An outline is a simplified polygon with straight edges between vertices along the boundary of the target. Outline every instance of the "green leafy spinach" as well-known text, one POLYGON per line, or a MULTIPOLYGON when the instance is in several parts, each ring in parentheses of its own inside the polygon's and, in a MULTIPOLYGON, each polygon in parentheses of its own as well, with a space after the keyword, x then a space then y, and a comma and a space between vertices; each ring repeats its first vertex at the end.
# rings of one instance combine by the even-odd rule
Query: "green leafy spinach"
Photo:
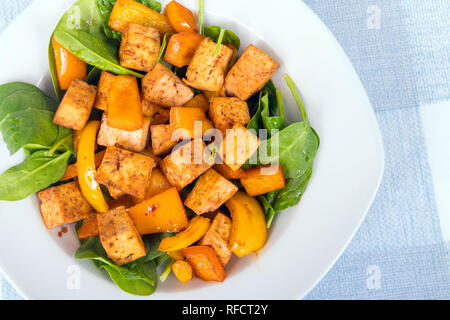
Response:
POLYGON ((141 78, 144 76, 140 73, 121 66, 117 56, 118 48, 120 43, 115 39, 109 39, 105 34, 103 20, 97 5, 96 0, 79 0, 65 13, 59 22, 54 32, 54 36, 57 42, 77 57, 85 62, 102 70, 105 70, 117 74, 132 75, 141 78))
POLYGON ((240 47, 240 40, 238 36, 232 31, 230 30, 224 29, 218 26, 210 26, 205 28, 204 29, 204 35, 214 41, 214 42, 218 42, 218 41, 221 36, 221 32, 222 34, 222 39, 221 43, 225 45, 228 44, 232 44, 238 51, 240 47))
MULTIPOLYGON (((164 237, 171 236, 173 233, 161 233, 144 238, 147 254, 143 257, 125 265, 119 266, 109 259, 100 241, 99 237, 93 237, 82 242, 80 247, 75 254, 75 259, 88 259, 92 260, 98 269, 105 269, 114 283, 122 290, 131 294, 143 296, 151 295, 156 289, 158 281, 157 267, 167 260, 167 254, 158 250, 159 243, 164 237)), ((77 224, 77 230, 82 224, 77 224)))
POLYGON ((38 88, 32 85, 20 82, 8 83, 0 86, 0 131, 11 154, 15 153, 23 147, 27 159, 20 164, 12 167, 0 175, 0 200, 14 201, 23 199, 33 193, 41 190, 58 181, 64 174, 69 159, 73 153, 72 131, 52 123, 56 103, 38 88))
POLYGON ((296 101, 302 116, 302 121, 294 123, 285 128, 284 113, 284 109, 280 90, 276 89, 271 81, 261 90, 258 108, 247 127, 256 130, 262 128, 266 128, 269 132, 275 129, 281 131, 276 131, 269 139, 261 141, 258 151, 258 165, 271 164, 279 163, 287 180, 287 184, 283 189, 272 192, 258 198, 266 214, 267 225, 269 228, 276 213, 283 210, 298 204, 311 177, 313 168, 313 163, 320 144, 320 140, 318 135, 310 125, 306 113, 305 109, 294 84, 287 74, 284 77, 296 101), (274 116, 278 108, 280 111, 280 116, 274 116))

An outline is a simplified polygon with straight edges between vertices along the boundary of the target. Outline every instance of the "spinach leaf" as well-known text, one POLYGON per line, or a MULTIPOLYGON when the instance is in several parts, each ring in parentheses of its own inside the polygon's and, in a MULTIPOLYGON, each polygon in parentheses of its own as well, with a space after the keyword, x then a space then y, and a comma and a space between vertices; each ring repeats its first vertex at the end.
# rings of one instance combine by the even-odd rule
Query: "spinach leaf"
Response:
POLYGON ((0 200, 12 201, 24 199, 30 195, 45 188, 61 179, 65 172, 68 160, 72 152, 68 151, 62 154, 55 154, 49 155, 44 151, 38 151, 29 158, 20 164, 9 169, 0 175, 0 200))
POLYGON ((63 16, 56 27, 54 34, 56 41, 73 54, 85 62, 98 68, 117 74, 132 75, 142 79, 142 74, 121 66, 117 57, 117 53, 119 44, 117 40, 107 38, 104 31, 102 17, 99 11, 95 0, 78 0, 63 16))
MULTIPOLYGON (((307 117, 305 109, 293 82, 287 74, 284 77, 296 101, 302 115, 302 121, 294 123, 285 128, 277 132, 270 138, 261 142, 259 149, 258 160, 259 164, 267 164, 280 163, 285 177, 288 178, 286 186, 283 189, 268 193, 265 197, 257 197, 266 212, 267 222, 267 226, 269 227, 276 212, 286 209, 297 204, 300 200, 312 175, 313 165, 314 159, 320 144, 320 140, 318 135, 310 125, 307 117), (268 150, 265 154, 260 150, 268 150)), ((265 100, 264 95, 261 97, 260 114, 274 112, 275 108, 280 108, 280 113, 284 113, 282 105, 281 93, 275 89, 276 100, 276 104, 270 109, 269 102, 265 100)), ((262 115, 258 125, 262 122, 265 128, 272 126, 277 126, 280 122, 277 121, 263 122, 262 115)), ((267 95, 275 90, 268 88, 267 95)), ((253 116, 257 116, 258 112, 253 116)))
POLYGON ((273 83, 270 79, 260 92, 258 102, 258 106, 251 120, 247 125, 247 129, 252 129, 258 132, 258 129, 266 129, 268 138, 277 130, 281 130, 285 125, 285 118, 284 105, 282 99, 281 91, 275 88, 273 83), (279 110, 280 115, 276 117, 276 115, 279 110))
POLYGON ((258 196, 258 199, 259 201, 262 205, 265 213, 266 221, 267 228, 270 228, 273 218, 274 217, 276 213, 274 209, 269 202, 266 196, 258 196))
MULTIPOLYGON (((109 19, 113 8, 117 0, 96 0, 97 8, 100 14, 105 35, 110 39, 121 40, 121 33, 113 30, 108 26, 109 19)), ((162 9, 161 3, 155 0, 135 0, 138 2, 160 13, 162 9)))
POLYGON ((198 13, 198 20, 199 34, 204 35, 204 0, 199 0, 198 13))
POLYGON ((85 81, 92 85, 96 85, 99 81, 101 74, 102 70, 96 67, 93 67, 89 72, 86 77, 85 81))
MULTIPOLYGON (((118 287, 126 292, 137 295, 151 295, 156 289, 158 277, 156 268, 166 261, 168 258, 167 254, 158 250, 159 244, 163 238, 173 235, 175 233, 160 233, 147 236, 143 238, 146 249, 146 256, 122 266, 115 265, 113 261, 108 258, 106 253, 102 246, 98 237, 93 237, 82 242, 80 247, 75 254, 75 259, 89 259, 93 261, 97 268, 106 270, 112 280, 118 287)), ((77 223, 76 230, 82 225, 77 223)))
POLYGON ((76 259, 88 259, 93 260, 98 269, 105 269, 113 281, 118 287, 126 292, 137 295, 150 295, 156 290, 157 280, 156 263, 154 259, 150 259, 150 255, 155 253, 147 251, 147 256, 139 259, 128 264, 121 266, 116 265, 113 261, 108 258, 106 253, 101 244, 99 237, 92 237, 81 244, 80 248, 76 251, 75 256, 76 259))
POLYGON ((23 148, 25 155, 28 159, 36 151, 42 150, 49 151, 52 149, 51 153, 57 152, 61 153, 67 151, 67 150, 73 152, 73 135, 72 130, 58 126, 58 136, 56 141, 51 145, 46 145, 36 144, 32 143, 24 145, 23 148))
MULTIPOLYGON (((222 44, 226 45, 227 44, 232 44, 238 51, 240 47, 240 40, 238 36, 233 32, 230 30, 224 30, 223 35, 222 44)), ((218 26, 209 26, 204 29, 204 35, 209 38, 215 42, 218 42, 219 38, 221 35, 222 28, 218 26)))
POLYGON ((38 88, 30 84, 22 82, 13 82, 1 85, 0 86, 0 126, 9 114, 21 111, 31 109, 41 110, 55 112, 57 105, 55 101, 38 88))
POLYGON ((59 131, 58 126, 52 123, 53 112, 34 109, 29 109, 11 113, 5 118, 0 126, 0 131, 11 155, 15 153, 24 146, 28 144, 36 144, 46 146, 52 146, 58 137, 59 131))
POLYGON ((121 33, 113 30, 108 26, 109 18, 115 3, 118 0, 97 0, 96 3, 99 12, 101 17, 103 29, 105 34, 107 38, 112 39, 121 40, 121 33))
POLYGON ((278 132, 269 139, 261 142, 260 149, 267 150, 266 154, 261 152, 259 156, 259 161, 263 164, 280 163, 282 167, 284 175, 289 178, 293 178, 303 176, 306 172, 312 166, 315 156, 320 144, 320 140, 317 134, 309 124, 304 107, 292 82, 286 75, 286 79, 297 102, 304 121, 294 123, 278 132))
POLYGON ((53 33, 49 40, 48 55, 49 69, 50 71, 52 82, 56 98, 59 102, 62 98, 62 90, 60 89, 57 72, 56 63, 53 45, 52 39, 53 37, 53 33))
POLYGON ((163 271, 161 272, 160 279, 161 282, 165 282, 170 274, 172 270, 172 268, 171 268, 173 264, 176 260, 172 259, 173 258, 168 258, 165 266, 164 267, 163 271))
POLYGON ((157 62, 155 63, 159 63, 164 54, 168 41, 168 38, 170 38, 171 34, 166 33, 163 38, 160 48, 159 55, 158 53, 157 62))
POLYGON ((311 165, 306 171, 303 175, 298 177, 292 178, 288 180, 286 186, 281 190, 279 192, 273 204, 273 208, 276 212, 281 211, 298 204, 301 198, 311 177, 313 168, 311 165))

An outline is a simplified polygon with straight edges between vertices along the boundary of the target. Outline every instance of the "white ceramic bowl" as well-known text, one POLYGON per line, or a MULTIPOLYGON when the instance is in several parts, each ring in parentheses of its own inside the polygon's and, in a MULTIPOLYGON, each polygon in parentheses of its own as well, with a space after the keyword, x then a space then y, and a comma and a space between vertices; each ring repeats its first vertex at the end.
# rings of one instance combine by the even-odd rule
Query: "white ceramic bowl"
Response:
MULTIPOLYGON (((158 288, 157 292, 147 299, 293 299, 303 297, 325 274, 343 251, 362 221, 375 195, 383 173, 384 159, 381 139, 372 108, 364 89, 345 53, 329 31, 309 8, 298 0, 288 0, 276 2, 266 0, 226 1, 206 0, 206 25, 220 25, 234 31, 240 36, 243 50, 250 42, 263 49, 280 63, 281 67, 273 81, 283 92, 290 122, 299 119, 299 112, 282 78, 283 73, 289 73, 301 92, 311 123, 321 137, 321 144, 315 163, 313 176, 300 204, 278 215, 270 231, 267 245, 259 254, 233 260, 227 267, 228 277, 224 283, 207 283, 197 280, 183 285, 172 277, 158 288)), ((37 196, 32 196, 20 202, 0 202, 0 267, 5 275, 25 297, 48 299, 120 299, 137 298, 121 291, 109 280, 106 274, 97 270, 90 261, 77 261, 72 257, 79 244, 71 229, 61 239, 57 235, 58 229, 49 231, 45 228, 40 216, 37 196), (72 277, 80 275, 80 288, 71 286, 72 277)), ((25 11, 0 37, 0 83, 18 80, 40 85, 50 93, 51 89, 48 72, 47 49, 49 37, 58 20, 74 1, 70 0, 36 0, 25 11)), ((0 172, 24 159, 22 153, 10 158, 4 143, 0 142, 0 172)), ((196 11, 197 0, 179 0, 196 11)))

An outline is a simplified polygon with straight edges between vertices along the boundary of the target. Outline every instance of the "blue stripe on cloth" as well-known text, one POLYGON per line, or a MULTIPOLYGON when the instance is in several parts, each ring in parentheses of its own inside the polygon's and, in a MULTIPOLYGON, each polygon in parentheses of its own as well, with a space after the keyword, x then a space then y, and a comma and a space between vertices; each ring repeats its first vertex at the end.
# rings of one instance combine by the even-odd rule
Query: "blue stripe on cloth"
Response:
POLYGON ((339 261, 313 291, 308 295, 306 299, 450 299, 450 279, 448 274, 449 246, 442 244, 423 246, 401 247, 387 250, 383 249, 374 250, 370 252, 354 254, 344 254, 339 261))
POLYGON ((412 67, 417 79, 417 89, 419 100, 421 105, 450 100, 450 0, 429 0, 427 1, 403 1, 403 9, 406 13, 405 23, 408 27, 409 42, 413 44, 411 47, 413 59, 413 63, 412 67))
POLYGON ((0 301, 1 299, 10 300, 22 300, 23 298, 8 282, 0 273, 0 301))
POLYGON ((445 99, 449 96, 448 79, 450 60, 442 51, 448 47, 448 33, 441 30, 443 25, 448 25, 449 14, 443 16, 435 10, 444 11, 442 2, 436 1, 440 6, 433 7, 434 2, 376 0, 349 1, 333 0, 322 1, 306 0, 307 4, 322 18, 344 48, 366 88, 375 110, 384 142, 386 162, 384 177, 374 203, 361 227, 347 249, 324 279, 308 294, 307 299, 450 298, 450 286, 449 245, 443 242, 438 217, 419 108, 419 104, 445 99), (372 5, 376 5, 380 13, 380 29, 367 28, 368 9, 372 5), (371 266, 378 270, 381 282, 380 289, 368 290, 367 280, 373 278, 367 272, 371 266), (424 49, 425 33, 412 30, 413 28, 430 32, 435 31, 436 36, 424 49))

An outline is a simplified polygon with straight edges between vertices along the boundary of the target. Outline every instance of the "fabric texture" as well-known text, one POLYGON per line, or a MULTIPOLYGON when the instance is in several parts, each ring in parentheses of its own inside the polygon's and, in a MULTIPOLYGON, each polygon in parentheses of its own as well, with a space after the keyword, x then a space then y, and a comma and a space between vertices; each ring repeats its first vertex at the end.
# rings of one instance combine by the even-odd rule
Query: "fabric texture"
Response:
MULTIPOLYGON (((450 100, 450 0, 304 0, 330 29, 341 44, 352 62, 371 100, 382 133, 385 151, 385 173, 380 189, 366 219, 346 250, 322 281, 308 294, 307 299, 450 299, 450 244, 443 240, 436 205, 421 117, 419 110, 421 105, 450 100)), ((15 18, 32 0, 2 0, 0 4, 0 32, 15 18)), ((21 299, 20 295, 0 276, 0 299, 21 299)))

